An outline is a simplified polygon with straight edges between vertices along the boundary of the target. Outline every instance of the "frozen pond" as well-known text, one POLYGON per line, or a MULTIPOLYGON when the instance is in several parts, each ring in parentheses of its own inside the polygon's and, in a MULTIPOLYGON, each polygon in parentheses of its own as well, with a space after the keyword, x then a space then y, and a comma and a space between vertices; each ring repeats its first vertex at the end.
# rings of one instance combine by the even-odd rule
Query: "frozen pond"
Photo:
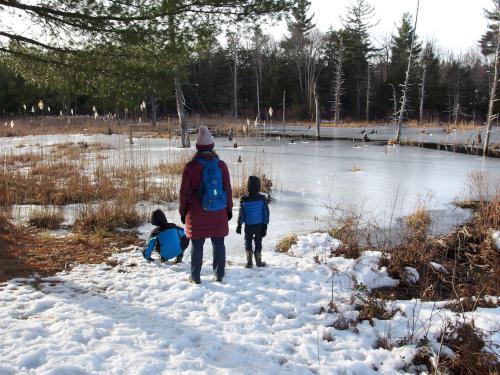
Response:
MULTIPOLYGON (((289 140, 235 138, 233 142, 222 138, 216 138, 216 150, 229 166, 234 180, 245 169, 251 173, 254 161, 260 164, 273 181, 275 189, 271 206, 271 220, 268 243, 272 243, 282 235, 293 232, 305 233, 321 228, 329 204, 363 205, 364 211, 373 213, 378 218, 379 224, 388 224, 393 212, 396 217, 400 217, 412 211, 419 200, 425 201, 437 222, 435 230, 442 231, 462 220, 467 213, 454 207, 451 203, 464 190, 467 174, 473 171, 485 171, 494 176, 500 176, 500 160, 411 147, 387 147, 374 144, 358 145, 345 141, 310 141, 292 144, 289 140), (238 143, 238 148, 233 148, 234 141, 238 143), (240 155, 242 163, 237 162, 240 155)), ((154 165, 162 161, 168 161, 185 152, 177 147, 179 141, 154 138, 134 138, 134 145, 129 145, 126 135, 76 135, 40 136, 16 138, 0 138, 0 145, 3 152, 25 152, 29 150, 37 151, 50 144, 81 141, 99 142, 111 145, 116 148, 105 152, 109 158, 101 162, 117 165, 124 163, 154 165), (19 149, 19 143, 26 146, 19 149)), ((242 238, 235 234, 236 219, 231 222, 231 234, 227 240, 229 253, 233 248, 242 251, 243 245, 242 238)), ((169 206, 169 219, 176 222, 180 221, 174 204, 169 206)), ((235 218, 237 214, 237 203, 235 199, 235 218)), ((144 209, 152 209, 146 205, 144 209)))

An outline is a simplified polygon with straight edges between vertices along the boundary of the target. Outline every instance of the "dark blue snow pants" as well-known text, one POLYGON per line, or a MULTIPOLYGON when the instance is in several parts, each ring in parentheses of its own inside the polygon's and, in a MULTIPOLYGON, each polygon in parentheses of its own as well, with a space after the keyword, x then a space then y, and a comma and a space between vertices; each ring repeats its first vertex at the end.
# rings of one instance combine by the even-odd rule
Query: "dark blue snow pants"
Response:
POLYGON ((254 250, 256 254, 261 253, 262 249, 262 234, 263 224, 255 224, 253 225, 246 225, 244 230, 245 234, 245 250, 252 252, 253 242, 256 244, 254 250))
MULTIPOLYGON (((213 269, 215 276, 219 279, 223 279, 225 272, 225 264, 226 260, 225 253, 224 237, 219 238, 211 238, 212 245, 213 251, 213 269)), ((191 276, 192 280, 196 281, 200 281, 200 275, 203 259, 203 249, 205 238, 201 239, 192 239, 191 254, 191 276)))

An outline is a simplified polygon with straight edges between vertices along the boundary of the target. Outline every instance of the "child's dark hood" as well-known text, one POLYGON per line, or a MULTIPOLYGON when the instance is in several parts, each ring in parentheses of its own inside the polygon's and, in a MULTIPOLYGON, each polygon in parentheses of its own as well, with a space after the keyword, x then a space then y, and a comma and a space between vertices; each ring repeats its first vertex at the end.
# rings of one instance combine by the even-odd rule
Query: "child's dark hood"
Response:
POLYGON ((168 225, 168 221, 163 211, 159 209, 156 209, 152 214, 151 220, 151 224, 155 225, 156 226, 164 227, 164 226, 168 225))
POLYGON ((248 181, 248 193, 251 194, 256 194, 260 192, 261 185, 260 180, 258 177, 254 176, 249 176, 248 181))

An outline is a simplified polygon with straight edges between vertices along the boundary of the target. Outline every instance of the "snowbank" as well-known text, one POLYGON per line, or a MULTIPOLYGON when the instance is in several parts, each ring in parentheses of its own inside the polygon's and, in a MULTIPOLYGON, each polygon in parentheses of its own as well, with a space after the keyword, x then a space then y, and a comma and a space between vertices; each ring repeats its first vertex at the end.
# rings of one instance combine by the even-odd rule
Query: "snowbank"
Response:
MULTIPOLYGON (((357 374, 404 373, 413 370, 410 363, 416 349, 414 343, 388 351, 377 347, 376 342, 381 337, 389 337, 394 342, 413 333, 415 343, 428 331, 431 345, 438 345, 438 333, 445 319, 456 319, 455 315, 430 303, 415 301, 394 301, 389 308, 398 309, 392 320, 354 323, 359 313, 356 308, 367 289, 396 284, 378 264, 379 252, 365 252, 358 261, 335 257, 327 258, 327 264, 315 264, 314 254, 323 254, 329 246, 338 246, 338 242, 323 233, 301 237, 293 249, 294 257, 265 250, 264 257, 270 266, 263 269, 244 269, 243 249, 241 257, 229 259, 227 275, 223 283, 212 283, 210 259, 206 259, 202 274, 202 284, 198 286, 188 283, 189 260, 179 266, 145 262, 138 250, 113 256, 118 264, 115 268, 104 264, 79 266, 68 272, 42 279, 15 279, 0 286, 0 374, 163 374, 186 373, 261 374, 289 373, 296 374, 357 374), (345 328, 337 329, 333 326, 341 318, 349 322, 345 328), (336 312, 326 313, 330 301, 336 305, 336 312)), ((480 327, 495 333, 487 339, 499 344, 498 323, 499 309, 479 309, 472 315, 480 327)))
POLYGON ((495 231, 494 233, 493 231, 492 237, 495 243, 498 250, 500 250, 500 231, 495 231))

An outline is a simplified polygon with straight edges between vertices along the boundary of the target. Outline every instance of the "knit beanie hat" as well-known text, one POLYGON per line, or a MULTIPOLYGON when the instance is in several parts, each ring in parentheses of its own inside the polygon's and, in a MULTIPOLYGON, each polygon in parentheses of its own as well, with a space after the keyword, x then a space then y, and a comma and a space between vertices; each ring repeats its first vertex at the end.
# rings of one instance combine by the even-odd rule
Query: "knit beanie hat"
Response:
POLYGON ((211 151, 214 147, 214 139, 206 126, 200 126, 198 131, 198 135, 196 145, 197 150, 202 151, 211 151))

